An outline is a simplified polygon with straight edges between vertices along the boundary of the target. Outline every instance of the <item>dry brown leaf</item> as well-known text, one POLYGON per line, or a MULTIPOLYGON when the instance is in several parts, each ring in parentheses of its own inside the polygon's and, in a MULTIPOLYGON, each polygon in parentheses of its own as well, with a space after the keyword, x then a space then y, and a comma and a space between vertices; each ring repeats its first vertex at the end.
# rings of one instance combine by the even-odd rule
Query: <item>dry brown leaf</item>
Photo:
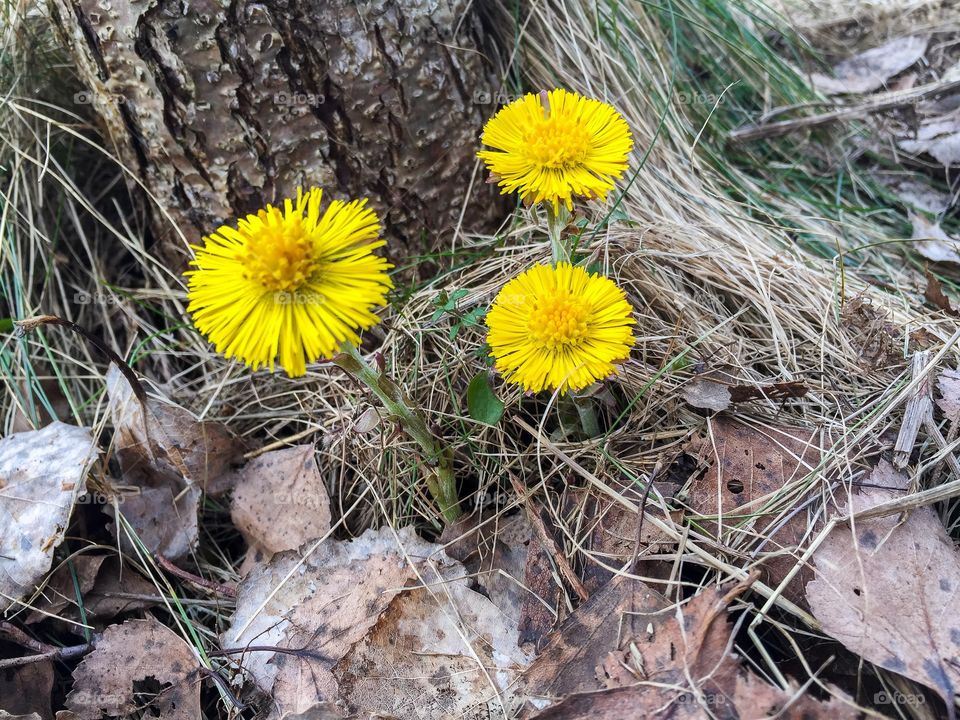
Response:
POLYGON ((933 262, 960 263, 960 241, 950 236, 936 223, 930 222, 920 215, 911 216, 913 227, 913 247, 920 255, 933 262))
POLYGON ((147 707, 147 715, 167 720, 195 720, 200 717, 200 677, 194 652, 181 637, 149 615, 145 620, 130 620, 122 624, 108 627, 97 641, 95 650, 83 660, 74 672, 74 685, 66 700, 66 706, 81 720, 98 720, 105 716, 122 717, 147 707))
MULTIPOLYGON (((184 488, 176 498, 173 489, 168 486, 144 488, 139 494, 128 496, 118 510, 133 528, 137 536, 150 551, 171 560, 186 558, 196 547, 199 531, 197 514, 201 497, 201 490, 195 486, 184 488)), ((121 530, 120 539, 124 550, 129 553, 134 552, 133 546, 125 532, 121 530)), ((105 510, 112 518, 118 509, 108 505, 105 510)))
POLYGON ((731 403, 731 397, 729 387, 725 384, 703 377, 696 377, 684 386, 684 398, 688 404, 696 408, 719 412, 727 409, 731 403))
MULTIPOLYGON (((822 455, 820 434, 815 430, 775 426, 754 428, 730 418, 718 417, 711 421, 710 436, 701 441, 700 458, 710 466, 704 475, 694 477, 687 489, 685 502, 692 513, 705 519, 696 521, 709 534, 721 536, 746 515, 757 515, 752 527, 763 539, 757 550, 771 553, 798 546, 807 532, 807 519, 805 513, 798 513, 785 522, 778 522, 774 514, 760 515, 763 503, 754 504, 762 498, 769 500, 789 482, 804 477, 818 465, 822 455)), ((776 586, 789 573, 799 558, 802 551, 773 558, 763 565, 766 583, 776 586)), ((785 589, 784 596, 795 602, 802 602, 804 582, 812 578, 812 570, 804 567, 785 589)))
POLYGON ((440 541, 449 557, 463 564, 468 575, 473 578, 483 593, 518 627, 522 617, 522 607, 526 598, 531 597, 532 593, 524 584, 525 572, 530 549, 535 541, 533 530, 525 513, 518 513, 509 517, 496 519, 490 522, 476 514, 465 516, 445 529, 440 541))
POLYGON ((833 68, 834 78, 815 73, 810 76, 814 86, 820 91, 826 94, 846 94, 871 92, 884 86, 889 79, 909 68, 924 56, 930 38, 919 36, 906 36, 893 39, 877 47, 858 54, 839 63, 833 68))
POLYGON ((92 435, 86 428, 54 422, 39 430, 14 434, 0 440, 0 529, 0 609, 5 609, 18 599, 32 592, 36 584, 50 569, 55 548, 62 542, 75 502, 85 490, 86 471, 98 454, 92 435))
POLYGON ((937 404, 943 412, 945 416, 955 422, 960 418, 960 370, 948 369, 941 372, 938 378, 938 382, 939 396, 936 401, 937 404))
POLYGON ((902 138, 897 141, 900 148, 909 153, 917 155, 926 153, 941 163, 944 167, 948 167, 960 164, 960 119, 954 111, 948 115, 935 117, 923 122, 917 130, 915 138, 902 138))
POLYGON ((101 555, 81 555, 72 559, 77 580, 76 587, 69 566, 62 565, 52 576, 42 592, 41 597, 31 603, 39 609, 29 616, 25 622, 32 623, 44 620, 52 615, 71 618, 78 617, 76 591, 78 586, 88 619, 108 620, 121 612, 127 612, 145 607, 150 604, 144 597, 157 594, 155 586, 130 567, 121 568, 119 559, 113 556, 101 555))
POLYGON ((925 299, 934 306, 950 315, 957 316, 960 312, 952 306, 950 299, 944 294, 940 280, 927 269, 926 272, 926 278, 927 282, 924 293, 925 299))
POLYGON ((255 568, 240 585, 233 624, 223 636, 223 646, 235 648, 253 644, 303 649, 296 653, 255 652, 239 661, 273 699, 275 716, 301 712, 319 702, 347 701, 351 711, 409 715, 409 708, 393 711, 414 697, 422 705, 420 718, 444 717, 445 699, 454 687, 457 707, 466 712, 469 707, 481 714, 496 706, 497 691, 487 681, 492 676, 500 693, 506 690, 526 656, 517 648, 517 632, 511 621, 483 596, 469 589, 464 567, 443 555, 441 547, 421 540, 409 527, 395 533, 388 528, 367 532, 352 541, 325 540, 298 568, 300 556, 292 552, 277 553, 266 566, 255 568), (378 678, 392 687, 388 694, 374 688, 378 678), (418 571, 430 589, 404 589, 419 582, 418 571))
POLYGON ((736 377, 720 372, 716 372, 696 377, 685 386, 684 395, 687 403, 696 408, 719 412, 728 409, 730 405, 761 399, 782 400, 804 397, 809 389, 800 381, 794 381, 766 384, 746 384, 738 381, 736 377))
POLYGON ((209 421, 198 421, 185 409, 154 399, 149 400, 146 421, 141 407, 128 383, 112 364, 106 378, 112 418, 116 433, 115 450, 127 483, 143 486, 171 485, 179 488, 186 484, 195 484, 212 497, 229 490, 230 469, 242 456, 244 445, 223 424, 209 421))
POLYGON ((520 644, 524 647, 531 647, 536 650, 540 647, 544 639, 556 623, 563 592, 554 575, 554 569, 548 553, 543 547, 537 538, 533 537, 528 546, 523 585, 528 591, 522 598, 518 624, 520 644))
POLYGON ((571 614, 549 638, 547 645, 521 677, 520 687, 536 706, 542 707, 545 702, 551 702, 568 694, 592 690, 597 687, 596 668, 607 654, 621 647, 625 640, 644 631, 652 616, 670 606, 663 596, 642 582, 618 575, 571 614))
MULTIPOLYGON (((638 543, 638 514, 608 497, 588 495, 585 500, 577 504, 578 515, 582 515, 584 526, 592 529, 583 547, 585 560, 582 572, 583 584, 591 594, 599 590, 614 577, 619 570, 635 560, 638 564, 634 573, 648 578, 668 578, 672 565, 656 560, 646 561, 644 556, 674 549, 676 542, 651 522, 644 522, 640 528, 641 536, 638 543)), ((639 506, 644 502, 644 487, 630 482, 616 485, 616 492, 625 499, 639 506)), ((663 479, 654 480, 656 491, 666 498, 672 498, 678 486, 662 473, 663 479)), ((646 512, 659 516, 661 508, 647 497, 646 512)), ((678 511, 677 520, 681 519, 678 511)))
POLYGON ((462 568, 430 565, 422 567, 423 580, 430 587, 408 590, 395 597, 374 626, 332 670, 338 681, 341 698, 351 710, 435 720, 458 718, 481 720, 508 716, 508 710, 514 703, 514 681, 530 659, 518 648, 518 634, 514 622, 485 597, 469 589, 467 580, 462 577, 462 568))
MULTIPOLYGON (((115 450, 123 475, 123 484, 141 488, 139 494, 126 494, 117 508, 110 506, 104 510, 113 516, 119 510, 149 550, 174 560, 186 557, 196 545, 198 534, 197 513, 202 492, 216 496, 229 488, 231 463, 240 457, 244 446, 219 423, 197 421, 185 410, 157 400, 149 400, 146 416, 128 383, 114 366, 110 366, 106 380, 115 432, 115 450)), ((132 552, 134 547, 122 530, 119 535, 125 551, 132 552)))
POLYGON ((307 541, 324 536, 331 528, 330 503, 324 481, 317 464, 313 445, 301 445, 268 452, 253 459, 238 471, 231 503, 231 516, 234 523, 250 544, 263 548, 269 554, 298 548, 307 541))
POLYGON ((681 607, 664 605, 662 609, 647 614, 639 625, 642 631, 621 641, 621 648, 604 656, 598 666, 598 678, 606 684, 607 689, 582 691, 569 695, 533 717, 539 720, 567 720, 593 718, 618 718, 636 720, 650 718, 691 719, 784 717, 811 720, 818 718, 858 718, 853 708, 838 700, 823 704, 809 697, 798 698, 785 712, 783 707, 792 702, 793 694, 768 685, 746 671, 730 651, 731 628, 726 619, 729 602, 748 588, 752 581, 748 579, 736 586, 706 588, 681 607))
POLYGON ((54 683, 54 672, 52 662, 41 662, 8 669, 0 673, 0 710, 16 715, 18 714, 27 715, 34 712, 41 720, 52 720, 51 699, 54 683))
MULTIPOLYGON (((812 614, 821 622, 824 631, 870 662, 936 690, 949 705, 960 688, 960 669, 955 662, 960 653, 960 620, 957 613, 957 594, 960 590, 960 556, 932 507, 921 507, 902 518, 897 514, 861 520, 850 526, 836 526, 813 554, 817 577, 805 587, 812 614)), ((849 512, 857 512, 901 496, 909 481, 887 464, 880 464, 868 484, 898 488, 892 491, 867 486, 849 498, 849 512)))

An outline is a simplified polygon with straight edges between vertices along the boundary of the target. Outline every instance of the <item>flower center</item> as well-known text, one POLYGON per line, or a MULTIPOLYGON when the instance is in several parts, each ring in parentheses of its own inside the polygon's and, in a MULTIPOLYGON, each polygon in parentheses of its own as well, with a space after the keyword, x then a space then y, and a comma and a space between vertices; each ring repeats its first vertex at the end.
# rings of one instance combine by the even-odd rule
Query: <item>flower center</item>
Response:
POLYGON ((312 242, 304 231, 302 218, 288 216, 280 223, 265 222, 255 235, 249 237, 240 260, 244 268, 243 277, 259 284, 265 289, 271 291, 294 291, 303 285, 317 270, 318 264, 312 256, 312 242))
POLYGON ((589 148, 589 132, 578 122, 565 117, 550 117, 529 132, 525 138, 526 151, 529 157, 540 166, 553 169, 567 168, 583 163, 589 148))
POLYGON ((587 310, 574 296, 565 292, 535 301, 531 312, 528 328, 531 338, 537 343, 549 350, 554 350, 564 347, 578 347, 587 335, 587 310))

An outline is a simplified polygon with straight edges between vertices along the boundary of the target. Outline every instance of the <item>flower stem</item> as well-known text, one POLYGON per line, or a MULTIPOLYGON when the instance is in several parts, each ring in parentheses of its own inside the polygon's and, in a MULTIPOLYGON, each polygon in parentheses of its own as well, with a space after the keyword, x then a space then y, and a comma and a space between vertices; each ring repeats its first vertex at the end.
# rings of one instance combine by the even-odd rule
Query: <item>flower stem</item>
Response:
POLYGON ((551 249, 554 263, 567 262, 571 262, 571 254, 570 250, 565 243, 562 236, 563 231, 566 226, 569 219, 569 212, 564 206, 560 206, 556 211, 550 203, 545 204, 547 223, 547 229, 551 244, 551 249))
POLYGON ((421 413, 411 407, 400 389, 392 380, 369 364, 352 343, 344 342, 341 346, 342 353, 334 358, 333 362, 364 384, 377 398, 387 412, 420 447, 426 458, 426 482, 431 495, 439 507, 441 515, 448 524, 454 522, 461 514, 453 469, 451 450, 440 443, 430 431, 421 413))
POLYGON ((584 397, 569 393, 578 414, 582 430, 583 430, 586 437, 591 438, 599 437, 601 432, 595 406, 593 400, 589 397, 584 397))

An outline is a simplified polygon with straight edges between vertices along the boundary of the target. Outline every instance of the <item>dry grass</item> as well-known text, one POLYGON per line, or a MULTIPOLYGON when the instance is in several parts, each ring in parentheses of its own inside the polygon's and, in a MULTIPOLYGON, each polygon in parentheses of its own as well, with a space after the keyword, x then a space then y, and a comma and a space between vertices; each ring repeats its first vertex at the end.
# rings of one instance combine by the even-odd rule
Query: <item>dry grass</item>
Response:
MULTIPOLYGON (((522 210, 494 237, 457 237, 450 270, 403 295, 366 340, 454 449, 465 506, 483 505, 483 519, 492 522, 519 506, 512 478, 552 514, 572 563, 579 568, 597 564, 622 573, 621 562, 589 551, 592 523, 581 512, 587 492, 636 511, 636 493, 658 462, 671 461, 689 437, 710 425, 683 402, 682 389, 700 367, 722 367, 749 382, 805 381, 811 391, 801 402, 756 402, 739 414, 758 429, 791 424, 834 443, 820 464, 792 480, 751 517, 711 537, 664 511, 669 499, 652 494, 646 521, 677 545, 656 557, 675 568, 659 587, 676 594, 682 585, 743 577, 768 555, 757 539, 794 512, 797 497, 842 497, 899 426, 909 380, 910 334, 921 330, 939 366, 956 366, 955 321, 923 305, 923 270, 908 245, 909 230, 902 209, 888 205, 858 161, 855 128, 751 148, 727 148, 722 134, 737 122, 782 105, 817 100, 791 65, 777 61, 764 38, 778 20, 752 4, 711 9, 695 0, 661 4, 548 0, 531 4, 516 26, 512 1, 493 11, 509 45, 519 36, 510 77, 519 71, 527 88, 562 86, 606 99, 623 112, 636 138, 633 175, 611 215, 606 207, 592 207, 582 250, 626 289, 637 313, 640 342, 611 393, 603 438, 571 442, 559 429, 554 402, 496 385, 508 409, 498 428, 471 421, 464 406, 467 382, 487 366, 481 329, 468 326, 450 339, 451 315, 429 323, 440 291, 467 290, 460 312, 487 305, 506 278, 549 256, 549 246, 535 219, 522 210), (715 64, 707 81, 692 72, 689 62, 695 50, 715 64)), ((343 534, 386 522, 439 529, 437 515, 418 475, 417 455, 387 427, 359 434, 352 427, 369 406, 365 393, 333 366, 314 366, 303 381, 249 371, 216 357, 187 324, 182 281, 145 247, 136 202, 123 191, 123 174, 99 148, 86 120, 24 94, 24 65, 12 67, 13 89, 0 110, 0 140, 8 174, 2 221, 2 283, 10 317, 59 313, 101 335, 162 393, 204 417, 222 420, 257 446, 308 438, 315 440, 343 534)), ((24 338, 7 336, 0 352, 5 387, 4 428, 7 433, 63 394, 72 420, 103 429, 102 379, 105 360, 70 334, 55 329, 24 338)), ((222 580, 233 578, 238 558, 220 547, 231 543, 221 507, 210 506, 200 567, 222 580)), ((761 583, 757 594, 779 608, 769 622, 785 632, 817 630, 813 619, 761 583)), ((924 448, 920 491, 947 452, 932 446, 924 448)), ((758 670, 776 680, 780 673, 759 642, 758 670)), ((7 57, 26 57, 22 39, 5 34, 7 57)), ((952 485, 938 497, 947 516, 955 515, 952 485)), ((197 610, 193 621, 213 628, 223 617, 197 610)), ((812 527, 819 505, 804 506, 812 527)), ((42 48, 57 63, 55 47, 42 48)))

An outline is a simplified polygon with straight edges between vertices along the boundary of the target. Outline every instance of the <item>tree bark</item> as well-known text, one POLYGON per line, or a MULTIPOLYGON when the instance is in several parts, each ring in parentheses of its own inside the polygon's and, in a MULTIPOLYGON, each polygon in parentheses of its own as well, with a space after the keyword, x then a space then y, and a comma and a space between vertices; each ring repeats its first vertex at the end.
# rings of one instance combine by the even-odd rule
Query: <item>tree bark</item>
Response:
POLYGON ((503 205, 474 162, 479 135, 496 88, 496 55, 471 0, 389 0, 382 2, 331 0, 47 0, 50 11, 88 90, 73 97, 76 104, 91 104, 119 158, 154 199, 152 221, 164 251, 186 254, 186 246, 223 223, 294 194, 297 186, 319 186, 340 199, 368 197, 383 220, 393 254, 416 253, 437 245, 461 220, 469 229, 488 228, 503 216, 503 205))

